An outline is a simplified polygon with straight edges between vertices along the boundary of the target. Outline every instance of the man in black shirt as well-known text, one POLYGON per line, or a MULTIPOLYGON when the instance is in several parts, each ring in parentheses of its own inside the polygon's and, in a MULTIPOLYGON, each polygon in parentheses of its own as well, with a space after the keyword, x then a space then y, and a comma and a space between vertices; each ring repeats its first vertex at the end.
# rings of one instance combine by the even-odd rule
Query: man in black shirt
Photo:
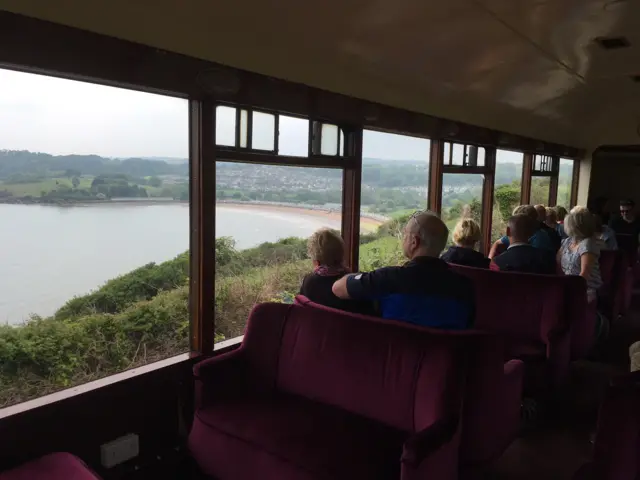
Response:
POLYGON ((555 274, 557 271, 555 255, 548 250, 536 248, 529 244, 528 240, 537 227, 537 222, 527 215, 516 215, 511 217, 508 221, 507 233, 509 237, 510 243, 507 251, 495 257, 489 267, 493 270, 520 272, 524 273, 547 274, 555 274))
POLYGON ((636 251, 638 247, 638 238, 640 234, 640 219, 637 218, 635 210, 635 204, 633 200, 620 200, 620 216, 612 218, 609 223, 609 227, 613 229, 617 235, 629 235, 628 241, 624 240, 624 238, 618 238, 619 249, 636 251))
POLYGON ((403 232, 403 251, 409 261, 402 266, 386 267, 371 272, 345 276, 334 283, 332 291, 338 298, 347 299, 377 301, 383 318, 398 320, 427 327, 449 329, 464 329, 472 326, 475 309, 475 295, 472 281, 452 271, 446 263, 438 257, 444 248, 448 238, 448 228, 438 217, 430 212, 416 212, 408 221, 403 232))

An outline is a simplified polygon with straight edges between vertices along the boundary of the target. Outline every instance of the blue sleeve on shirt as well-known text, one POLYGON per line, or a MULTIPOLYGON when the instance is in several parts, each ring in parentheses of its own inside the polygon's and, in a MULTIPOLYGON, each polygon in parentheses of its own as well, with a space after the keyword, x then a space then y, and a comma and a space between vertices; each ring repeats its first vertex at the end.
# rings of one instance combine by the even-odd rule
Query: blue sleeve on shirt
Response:
POLYGON ((350 298, 357 300, 375 300, 389 293, 392 267, 386 267, 367 273, 361 273, 354 275, 350 275, 347 280, 346 287, 350 298))
POLYGON ((500 240, 502 244, 503 244, 507 247, 509 247, 510 244, 509 239, 507 236, 502 236, 500 240))
POLYGON ((552 251, 555 251, 553 244, 550 237, 545 230, 539 229, 534 234, 529 240, 531 245, 537 248, 544 249, 552 251))

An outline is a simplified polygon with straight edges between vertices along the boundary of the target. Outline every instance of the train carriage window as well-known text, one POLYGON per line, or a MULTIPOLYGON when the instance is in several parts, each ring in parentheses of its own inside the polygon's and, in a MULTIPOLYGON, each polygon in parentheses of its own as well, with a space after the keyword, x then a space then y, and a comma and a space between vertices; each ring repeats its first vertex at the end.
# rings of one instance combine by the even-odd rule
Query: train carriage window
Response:
POLYGON ((291 156, 308 157, 309 151, 309 120, 301 118, 292 117, 283 115, 279 115, 279 138, 278 142, 280 155, 291 156))
POLYGON ((0 217, 1 226, 0 275, 0 408, 174 355, 189 351, 189 227, 188 102, 181 99, 81 82, 5 70, 0 70, 0 217))
POLYGON ((452 244, 452 232, 457 222, 463 218, 471 218, 476 221, 478 225, 482 225, 482 197, 484 181, 484 177, 482 174, 452 173, 443 173, 442 190, 442 213, 441 217, 449 229, 449 244, 452 244))
POLYGON ((404 261, 399 238, 402 227, 412 213, 427 206, 430 145, 430 140, 421 138, 369 130, 363 130, 363 157, 361 195, 361 241, 359 259, 360 270, 367 271, 390 265, 396 265, 404 261))
POLYGON ((313 271, 313 265, 307 255, 307 239, 315 231, 324 227, 340 231, 342 214, 342 171, 338 169, 294 167, 273 165, 216 162, 216 267, 215 297, 216 307, 216 342, 242 335, 249 314, 255 303, 267 301, 291 302, 299 290, 303 276, 313 271))
POLYGON ((536 205, 540 204, 545 206, 549 204, 550 188, 551 177, 541 177, 533 176, 531 183, 531 193, 530 202, 532 205, 536 205))
POLYGON ((276 119, 275 115, 257 111, 253 111, 251 128, 252 132, 252 139, 251 148, 256 150, 273 151, 275 150, 275 135, 276 119))
POLYGON ((443 148, 443 162, 445 166, 464 167, 485 167, 485 149, 474 145, 446 142, 445 141, 443 148))
MULTIPOLYGON (((216 123, 216 144, 222 146, 236 146, 236 110, 237 109, 225 106, 218 106, 216 109, 216 117, 218 121, 216 123)), ((246 135, 243 143, 246 145, 246 135)))
POLYGON ((496 153, 496 160, 494 194, 492 217, 491 242, 494 242, 505 234, 506 230, 506 223, 514 208, 520 204, 522 185, 523 153, 498 149, 496 153))
POLYGON ((574 160, 566 158, 560 158, 559 167, 558 192, 557 199, 557 205, 565 207, 568 211, 571 206, 571 195, 573 178, 574 160))
MULTIPOLYGON (((291 302, 299 291, 303 277, 314 270, 307 253, 307 240, 312 233, 321 228, 330 228, 340 233, 342 218, 342 168, 318 168, 277 165, 278 155, 273 153, 273 164, 227 162, 222 151, 216 164, 216 197, 215 220, 216 227, 215 304, 215 342, 236 338, 243 334, 248 315, 255 304, 263 301, 291 302)), ((278 115, 278 153, 292 157, 309 157, 309 120, 278 115)), ((219 117, 217 122, 229 120, 219 117)))

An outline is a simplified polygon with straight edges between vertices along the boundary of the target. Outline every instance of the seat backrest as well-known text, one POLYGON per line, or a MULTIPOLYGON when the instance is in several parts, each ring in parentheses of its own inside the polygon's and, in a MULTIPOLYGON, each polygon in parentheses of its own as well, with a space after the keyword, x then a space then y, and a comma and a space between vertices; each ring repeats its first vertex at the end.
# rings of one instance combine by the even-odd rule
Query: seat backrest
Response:
POLYGON ((615 480, 630 479, 636 479, 640 471, 640 372, 635 372, 615 380, 608 390, 600 409, 594 449, 594 461, 593 470, 595 474, 594 478, 603 478, 615 480))
POLYGON ((596 300, 588 304, 587 293, 587 286, 586 281, 583 277, 575 275, 559 276, 559 278, 564 285, 565 296, 564 297, 564 310, 566 319, 571 332, 570 341, 571 355, 571 359, 579 359, 585 357, 595 341, 596 321, 596 300))
POLYGON ((622 234, 616 233, 616 239, 618 244, 618 248, 623 251, 627 254, 627 258, 629 262, 632 266, 636 264, 638 259, 638 238, 633 235, 629 234, 622 234))
POLYGON ((512 272, 502 272, 452 265, 451 268, 473 280, 476 294, 476 314, 474 327, 504 334, 510 339, 518 339, 546 343, 556 331, 566 331, 567 327, 564 312, 564 284, 561 276, 527 274, 512 272))
POLYGON ((604 250, 600 252, 600 275, 602 278, 602 286, 607 289, 611 288, 615 279, 615 272, 616 262, 619 257, 620 252, 612 250, 604 250))
POLYGON ((602 289, 609 291, 617 287, 622 280, 622 276, 624 273, 624 254, 622 251, 604 250, 600 252, 599 263, 601 276, 603 283, 602 289))
MULTIPOLYGON (((504 340, 500 335, 472 330, 450 332, 444 335, 451 337, 462 339, 466 337, 471 343, 467 351, 468 361, 464 391, 465 398, 462 423, 463 434, 461 443, 462 455, 465 459, 484 458, 483 445, 490 449, 494 447, 490 442, 483 442, 483 439, 490 435, 491 427, 500 428, 491 423, 496 420, 495 408, 504 406, 495 398, 500 396, 503 391, 504 377, 504 340)), ((300 295, 295 298, 295 303, 306 306, 310 310, 319 310, 329 312, 334 315, 342 317, 344 322, 350 322, 364 319, 369 321, 378 322, 378 318, 359 315, 335 310, 310 301, 305 297, 300 295)), ((426 332, 436 336, 443 335, 443 331, 437 331, 404 322, 385 320, 396 327, 411 331, 426 332)), ((519 400, 515 407, 519 410, 519 400)), ((432 381, 427 377, 426 381, 432 381)))
POLYGON ((277 370, 277 389, 341 408, 409 432, 419 431, 451 412, 458 412, 461 405, 467 353, 474 347, 472 338, 442 331, 416 327, 399 328, 400 322, 373 318, 320 306, 313 308, 298 301, 290 306, 282 334, 277 370))

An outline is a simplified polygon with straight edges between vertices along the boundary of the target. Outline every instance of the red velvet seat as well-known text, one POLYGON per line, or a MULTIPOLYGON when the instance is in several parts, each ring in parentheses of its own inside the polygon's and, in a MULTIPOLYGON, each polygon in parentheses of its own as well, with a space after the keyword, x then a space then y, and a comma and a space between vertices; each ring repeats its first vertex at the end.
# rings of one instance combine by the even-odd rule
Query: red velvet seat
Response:
POLYGON ((586 285, 581 277, 530 274, 510 272, 499 272, 456 265, 450 266, 459 273, 471 278, 474 282, 476 293, 476 311, 475 328, 503 334, 507 343, 505 359, 517 358, 525 361, 525 389, 532 394, 561 384, 567 378, 572 351, 571 341, 574 336, 582 343, 592 342, 594 330, 586 313, 586 285))
POLYGON ((99 478, 89 470, 85 464, 75 456, 68 453, 53 453, 22 465, 16 468, 0 474, 0 480, 98 480, 99 478))
POLYGON ((625 304, 625 285, 627 281, 628 263, 625 253, 622 251, 616 251, 606 250, 601 252, 599 261, 602 280, 603 284, 598 293, 599 309, 609 320, 613 321, 626 311, 625 304))
MULTIPOLYGON (((270 472, 269 476, 275 478, 288 478, 288 472, 293 464, 302 472, 325 472, 329 478, 393 478, 398 469, 398 460, 401 456, 406 433, 328 405, 307 400, 293 395, 277 394, 269 397, 245 398, 230 400, 216 404, 215 408, 206 408, 199 411, 192 438, 200 436, 209 448, 216 448, 253 461, 252 470, 258 469, 270 472), (372 457, 383 461, 371 461, 372 457)), ((241 478, 228 471, 229 478, 241 478)), ((311 474, 299 478, 314 478, 311 474)))
MULTIPOLYGON (((499 457, 516 437, 520 424, 520 413, 524 367, 521 361, 513 359, 504 364, 504 341, 496 335, 482 335, 478 341, 469 365, 466 383, 463 415, 460 459, 461 467, 465 469, 480 467, 499 457)), ((295 302, 313 309, 320 309, 344 317, 346 322, 359 318, 378 320, 374 318, 341 311, 314 303, 303 296, 297 296, 295 302)), ((398 327, 430 331, 421 327, 403 322, 394 322, 398 327)), ((478 331, 457 331, 449 334, 459 336, 471 335, 477 338, 478 331)))
POLYGON ((242 345, 235 351, 201 362, 193 368, 196 378, 196 412, 188 445, 193 457, 205 473, 219 479, 352 479, 357 478, 452 479, 457 477, 459 440, 458 427, 466 365, 466 352, 473 350, 473 339, 398 328, 388 322, 344 317, 298 305, 260 304, 252 310, 242 345))
POLYGON ((593 453, 593 461, 585 465, 576 472, 573 480, 636 480, 640 474, 640 407, 640 372, 635 372, 615 380, 608 390, 600 409, 593 453))

